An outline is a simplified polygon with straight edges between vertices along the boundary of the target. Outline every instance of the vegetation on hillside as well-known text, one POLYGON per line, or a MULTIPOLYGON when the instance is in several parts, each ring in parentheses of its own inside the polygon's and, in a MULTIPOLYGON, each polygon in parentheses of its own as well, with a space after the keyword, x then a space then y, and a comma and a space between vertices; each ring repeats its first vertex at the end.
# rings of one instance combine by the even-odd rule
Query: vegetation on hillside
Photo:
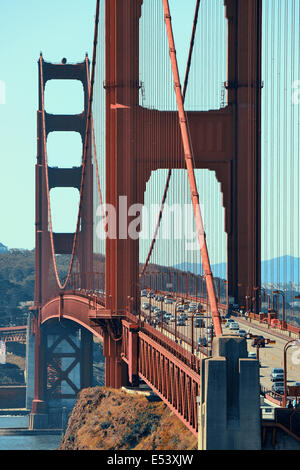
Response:
MULTIPOLYGON (((34 301, 35 267, 35 250, 20 250, 14 249, 6 252, 0 253, 0 324, 5 324, 14 323, 17 318, 22 316, 27 313, 28 303, 34 301)), ((62 255, 57 258, 58 266, 62 276, 66 274, 68 266, 66 256, 62 255)))
POLYGON ((67 429, 60 445, 60 450, 186 450, 193 450, 197 448, 197 440, 163 402, 149 402, 145 396, 134 394, 130 394, 122 390, 116 390, 103 387, 95 387, 82 390, 70 417, 67 429))

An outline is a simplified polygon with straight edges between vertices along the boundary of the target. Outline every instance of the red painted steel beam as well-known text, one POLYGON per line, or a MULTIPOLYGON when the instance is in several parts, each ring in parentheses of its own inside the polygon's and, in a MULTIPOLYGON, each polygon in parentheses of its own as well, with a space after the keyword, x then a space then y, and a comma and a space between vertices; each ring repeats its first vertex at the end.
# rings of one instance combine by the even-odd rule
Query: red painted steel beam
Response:
POLYGON ((229 295, 238 298, 240 302, 244 302, 245 296, 253 294, 253 288, 261 285, 261 179, 261 45, 262 23, 262 0, 224 0, 228 22, 228 103, 232 107, 234 115, 234 144, 233 161, 231 167, 232 178, 231 183, 231 190, 233 195, 231 207, 232 214, 230 230, 228 234, 228 258, 229 262, 228 281, 229 295))
MULTIPOLYGON (((41 309, 41 325, 52 319, 68 319, 84 327, 103 341, 103 336, 104 334, 102 328, 91 320, 91 316, 95 313, 91 306, 90 299, 82 295, 67 293, 53 298, 44 305, 41 309)), ((105 308, 99 305, 99 310, 105 308)))
POLYGON ((193 371, 163 347, 157 344, 157 342, 141 332, 139 332, 139 375, 152 389, 164 401, 195 436, 197 436, 198 426, 198 418, 196 398, 199 394, 200 380, 200 376, 193 371))
POLYGON ((168 0, 163 0, 165 18, 172 70, 173 74, 175 91, 178 110, 179 120, 185 159, 190 187, 196 225, 205 278, 207 287, 208 297, 210 304, 213 323, 216 336, 222 335, 222 328, 214 289, 213 278, 209 258, 206 241, 199 201, 199 196, 194 173, 193 158, 193 152, 192 145, 187 123, 187 119, 184 108, 176 56, 174 39, 173 34, 168 0))

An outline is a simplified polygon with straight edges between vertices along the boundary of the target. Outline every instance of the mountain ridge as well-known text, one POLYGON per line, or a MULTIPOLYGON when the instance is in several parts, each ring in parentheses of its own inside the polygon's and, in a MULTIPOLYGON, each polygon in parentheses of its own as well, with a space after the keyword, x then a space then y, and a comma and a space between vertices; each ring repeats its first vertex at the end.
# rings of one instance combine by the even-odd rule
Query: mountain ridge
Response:
MULTIPOLYGON (((288 283, 290 282, 299 283, 300 273, 300 258, 294 257, 290 255, 286 255, 268 260, 262 260, 261 265, 261 274, 263 283, 273 282, 277 283, 283 280, 288 283)), ((227 262, 222 262, 212 265, 213 276, 223 279, 227 278, 227 262)), ((183 270, 187 270, 194 274, 201 274, 201 265, 196 263, 181 263, 174 266, 176 269, 183 270)))

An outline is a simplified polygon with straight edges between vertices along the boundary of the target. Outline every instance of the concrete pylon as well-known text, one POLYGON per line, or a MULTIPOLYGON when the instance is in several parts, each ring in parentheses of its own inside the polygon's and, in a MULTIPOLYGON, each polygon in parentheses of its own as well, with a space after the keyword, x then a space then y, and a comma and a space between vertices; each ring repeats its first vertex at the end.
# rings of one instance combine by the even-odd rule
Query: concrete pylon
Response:
POLYGON ((257 359, 248 359, 247 346, 245 338, 227 335, 223 335, 214 339, 213 350, 213 357, 202 360, 200 396, 198 400, 198 415, 199 419, 198 450, 261 450, 260 388, 259 381, 259 364, 257 359))

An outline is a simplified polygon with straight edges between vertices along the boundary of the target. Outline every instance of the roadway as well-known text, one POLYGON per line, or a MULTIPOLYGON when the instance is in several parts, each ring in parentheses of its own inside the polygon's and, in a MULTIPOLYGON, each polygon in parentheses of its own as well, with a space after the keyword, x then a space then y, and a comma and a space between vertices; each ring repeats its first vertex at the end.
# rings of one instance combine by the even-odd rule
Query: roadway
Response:
MULTIPOLYGON (((284 345, 290 340, 287 338, 279 338, 278 333, 267 330, 255 325, 251 324, 246 320, 241 318, 237 318, 239 325, 248 332, 257 335, 261 335, 268 339, 275 340, 276 344, 268 344, 263 348, 259 348, 259 358, 261 363, 260 374, 260 381, 263 386, 271 389, 273 383, 270 379, 271 368, 283 368, 284 357, 283 355, 284 345)), ((296 381, 300 382, 300 347, 292 347, 287 350, 287 381, 288 385, 292 385, 296 381), (294 363, 296 358, 295 356, 299 350, 298 359, 299 364, 294 363)), ((248 352, 256 352, 256 348, 251 346, 251 340, 247 340, 248 346, 248 352)))
MULTIPOLYGON (((283 349, 289 338, 282 338, 278 337, 278 332, 273 332, 253 323, 250 324, 246 319, 239 317, 237 318, 233 317, 239 324, 240 328, 254 335, 261 335, 268 339, 275 341, 275 344, 268 344, 263 348, 259 348, 259 357, 261 365, 260 370, 260 381, 262 386, 271 390, 273 383, 270 379, 270 375, 272 368, 283 368, 283 349)), ((296 381, 300 382, 300 347, 288 348, 287 357, 287 374, 288 384, 292 385, 296 381), (298 365, 295 360, 295 355, 298 351, 298 365)), ((193 318, 191 313, 184 311, 189 316, 185 326, 177 326, 177 336, 182 338, 181 345, 191 352, 192 322, 193 318)), ((163 310, 174 315, 175 313, 175 302, 170 304, 152 299, 141 297, 141 310, 143 318, 149 321, 150 312, 149 309, 145 310, 142 306, 143 303, 151 303, 151 305, 163 310)), ((196 328, 194 325, 194 342, 195 352, 199 358, 202 356, 196 349, 198 337, 203 336, 207 336, 206 328, 196 328)), ((163 333, 174 338, 175 326, 175 321, 169 321, 163 333)), ((211 323, 211 318, 204 312, 200 318, 204 319, 205 327, 211 323)), ((252 341, 250 338, 247 342, 248 353, 257 351, 256 347, 251 346, 252 341)), ((223 333, 237 334, 237 332, 228 329, 223 327, 223 333)), ((161 325, 156 327, 161 332, 161 325)), ((151 319, 155 318, 151 311, 151 319)), ((179 316, 179 311, 176 316, 179 316)))

